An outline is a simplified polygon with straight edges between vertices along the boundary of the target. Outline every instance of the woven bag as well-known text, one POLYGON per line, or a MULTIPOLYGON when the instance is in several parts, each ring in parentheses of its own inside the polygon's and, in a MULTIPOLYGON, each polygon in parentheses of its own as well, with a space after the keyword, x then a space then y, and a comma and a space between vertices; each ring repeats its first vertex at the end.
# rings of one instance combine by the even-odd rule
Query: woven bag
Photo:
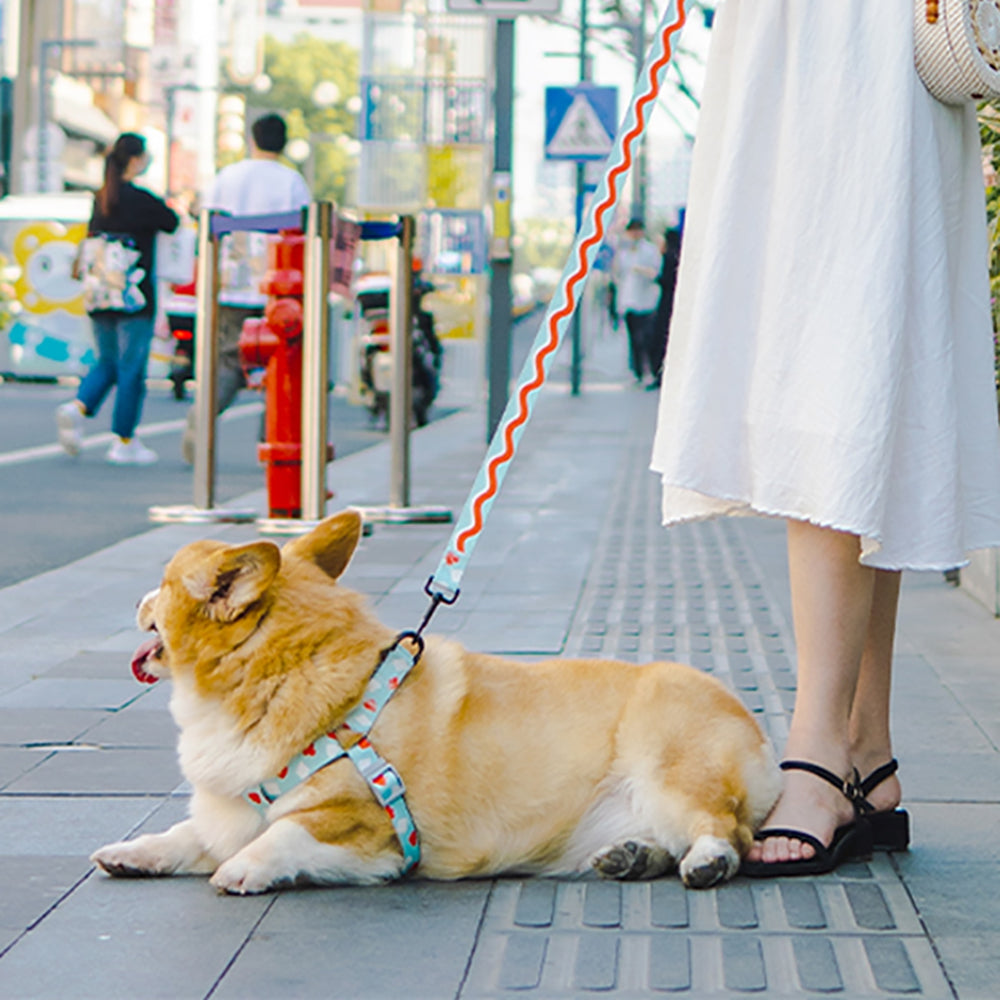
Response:
POLYGON ((1000 97, 1000 0, 914 0, 914 25, 916 66, 921 79, 934 97, 947 104, 961 104, 1000 97))

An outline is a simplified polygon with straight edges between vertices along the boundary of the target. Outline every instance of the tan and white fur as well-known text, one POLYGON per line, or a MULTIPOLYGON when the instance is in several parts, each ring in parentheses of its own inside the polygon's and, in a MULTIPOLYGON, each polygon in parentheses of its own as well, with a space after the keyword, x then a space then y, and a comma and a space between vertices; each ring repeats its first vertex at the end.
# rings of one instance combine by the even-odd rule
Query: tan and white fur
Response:
MULTIPOLYGON (((554 875, 595 871, 606 878, 651 878, 677 869, 688 887, 706 887, 731 877, 781 788, 770 747, 750 714, 722 684, 697 670, 677 663, 630 664, 608 660, 551 659, 529 664, 467 651, 455 642, 430 637, 420 661, 379 716, 370 737, 377 751, 399 771, 421 840, 420 876, 439 880, 510 873, 554 875)), ((264 540, 237 546, 202 540, 183 547, 167 565, 161 585, 141 601, 137 623, 155 634, 140 658, 144 674, 172 679, 171 710, 179 727, 179 765, 193 788, 189 818, 164 832, 106 846, 92 856, 112 876, 207 873, 219 891, 255 894, 290 883, 379 883, 400 875, 403 856, 386 813, 347 758, 329 765, 272 804, 263 819, 241 794, 271 776, 319 735, 335 728, 357 702, 383 651, 396 635, 370 613, 363 598, 338 582, 360 540, 361 518, 346 510, 282 547, 264 540)))

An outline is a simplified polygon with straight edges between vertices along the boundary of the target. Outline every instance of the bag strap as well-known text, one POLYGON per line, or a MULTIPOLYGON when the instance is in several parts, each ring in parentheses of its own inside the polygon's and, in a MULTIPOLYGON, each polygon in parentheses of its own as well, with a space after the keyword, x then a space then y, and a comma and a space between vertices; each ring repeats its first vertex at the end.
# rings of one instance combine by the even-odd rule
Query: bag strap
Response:
POLYGON ((450 604, 457 600, 461 580, 509 468, 540 391, 578 305, 596 257, 607 236, 607 225, 620 198, 621 187, 635 163, 635 148, 642 136, 673 56, 672 37, 686 25, 686 0, 670 0, 665 7, 627 110, 626 116, 620 125, 599 186, 586 211, 556 291, 548 307, 516 387, 506 407, 438 567, 424 588, 432 602, 416 634, 421 632, 440 603, 450 604))

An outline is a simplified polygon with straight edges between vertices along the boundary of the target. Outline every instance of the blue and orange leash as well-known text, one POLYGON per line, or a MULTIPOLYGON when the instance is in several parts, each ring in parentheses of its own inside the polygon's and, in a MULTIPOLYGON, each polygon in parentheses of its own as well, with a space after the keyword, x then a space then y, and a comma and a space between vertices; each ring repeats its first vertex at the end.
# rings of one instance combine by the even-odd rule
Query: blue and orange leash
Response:
POLYGON ((421 633, 439 604, 452 604, 458 598, 460 583, 493 504, 496 499, 553 360, 564 339, 599 250, 608 235, 608 223, 619 200, 621 188, 634 163, 635 147, 647 127, 649 114, 659 94, 673 54, 672 40, 686 23, 686 0, 671 0, 666 5, 625 116, 614 141, 599 185, 586 211, 558 285, 520 375, 515 392, 511 395, 443 556, 424 589, 433 602, 415 634, 421 633))
POLYGON ((439 606, 457 601, 462 578, 548 374, 554 356, 564 340, 598 252, 608 233, 607 223, 620 198, 621 188, 634 163, 634 150, 647 125, 649 113, 658 96, 673 54, 672 39, 686 25, 686 0, 668 1, 596 192, 587 209, 555 293, 483 461, 439 565, 424 587, 431 602, 417 630, 401 632, 383 655, 359 705, 339 730, 325 735, 292 760, 280 774, 246 791, 246 800, 264 815, 271 803, 326 764, 346 756, 352 760, 390 816, 403 853, 403 874, 420 862, 419 836, 405 801, 405 787, 399 774, 376 753, 366 737, 379 711, 419 661, 425 643, 421 635, 439 606), (361 735, 357 744, 347 737, 361 735))

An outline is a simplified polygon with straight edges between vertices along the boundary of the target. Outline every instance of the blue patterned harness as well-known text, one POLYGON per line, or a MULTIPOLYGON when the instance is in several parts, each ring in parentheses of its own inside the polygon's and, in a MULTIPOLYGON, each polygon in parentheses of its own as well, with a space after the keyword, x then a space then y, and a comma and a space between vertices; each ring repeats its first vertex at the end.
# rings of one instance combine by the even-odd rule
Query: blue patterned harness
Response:
POLYGON ((340 726, 315 740, 275 775, 243 793, 243 797, 263 816, 274 801, 306 780, 321 769, 345 756, 350 759, 388 815, 403 852, 403 875, 415 867, 420 859, 419 835, 405 800, 405 786, 396 769, 379 755, 367 737, 379 714, 419 659, 424 644, 418 635, 418 651, 415 657, 399 643, 402 637, 414 638, 413 633, 404 633, 386 653, 366 686, 360 702, 348 714, 340 726))

